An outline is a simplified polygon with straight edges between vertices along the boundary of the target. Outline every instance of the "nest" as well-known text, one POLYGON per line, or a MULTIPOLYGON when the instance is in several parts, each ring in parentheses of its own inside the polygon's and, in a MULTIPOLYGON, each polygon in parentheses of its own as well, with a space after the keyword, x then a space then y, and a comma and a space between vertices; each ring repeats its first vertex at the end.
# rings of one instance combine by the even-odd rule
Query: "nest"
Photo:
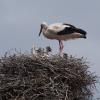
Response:
POLYGON ((0 59, 0 100, 90 100, 88 99, 92 98, 93 94, 92 92, 95 86, 95 84, 97 81, 97 77, 92 73, 88 70, 88 64, 83 57, 81 58, 76 58, 65 54, 63 58, 57 55, 53 55, 49 57, 40 56, 24 54, 14 54, 12 55, 6 56, 6 55, 0 59))

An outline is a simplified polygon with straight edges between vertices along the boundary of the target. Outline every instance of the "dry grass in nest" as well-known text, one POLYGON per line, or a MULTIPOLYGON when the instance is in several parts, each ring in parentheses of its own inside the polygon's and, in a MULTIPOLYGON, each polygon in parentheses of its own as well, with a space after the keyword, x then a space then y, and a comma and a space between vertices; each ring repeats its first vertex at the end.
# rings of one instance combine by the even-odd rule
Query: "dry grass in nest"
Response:
POLYGON ((64 58, 59 57, 61 56, 55 55, 54 55, 50 57, 46 57, 33 55, 31 56, 27 54, 12 54, 14 55, 5 56, 0 59, 0 100, 88 100, 93 97, 92 89, 94 89, 95 85, 95 84, 97 81, 97 77, 92 73, 88 70, 89 67, 86 61, 82 58, 77 58, 70 56, 69 57, 66 53, 64 58))

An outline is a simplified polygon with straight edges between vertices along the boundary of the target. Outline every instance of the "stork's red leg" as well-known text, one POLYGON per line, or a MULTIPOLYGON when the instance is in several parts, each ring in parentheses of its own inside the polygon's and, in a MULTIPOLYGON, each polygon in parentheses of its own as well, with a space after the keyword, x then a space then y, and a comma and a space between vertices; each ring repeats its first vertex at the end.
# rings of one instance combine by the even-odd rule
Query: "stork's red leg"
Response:
POLYGON ((62 40, 61 43, 61 51, 63 51, 64 46, 62 40))
POLYGON ((62 57, 62 52, 64 47, 63 43, 60 39, 59 41, 59 48, 60 54, 62 57))

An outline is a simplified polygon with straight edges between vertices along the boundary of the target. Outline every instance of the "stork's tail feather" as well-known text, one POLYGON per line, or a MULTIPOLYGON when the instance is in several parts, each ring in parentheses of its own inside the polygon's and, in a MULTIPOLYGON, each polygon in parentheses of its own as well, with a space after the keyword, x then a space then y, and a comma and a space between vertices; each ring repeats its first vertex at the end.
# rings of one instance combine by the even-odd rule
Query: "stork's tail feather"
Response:
POLYGON ((86 36, 87 32, 81 29, 77 28, 74 30, 78 33, 82 34, 84 36, 81 38, 86 38, 84 39, 88 38, 86 36))
POLYGON ((87 38, 85 34, 83 38, 87 39, 85 38, 87 38))

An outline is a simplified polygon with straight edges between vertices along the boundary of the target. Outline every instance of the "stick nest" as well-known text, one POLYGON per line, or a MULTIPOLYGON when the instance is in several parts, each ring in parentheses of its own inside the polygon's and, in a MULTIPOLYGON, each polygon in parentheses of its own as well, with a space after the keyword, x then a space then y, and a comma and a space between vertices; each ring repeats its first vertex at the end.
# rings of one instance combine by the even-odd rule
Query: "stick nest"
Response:
POLYGON ((92 92, 95 86, 95 84, 97 81, 97 77, 92 73, 88 70, 88 64, 85 59, 81 58, 76 58, 65 54, 63 58, 57 55, 55 55, 48 57, 32 55, 31 56, 27 54, 14 54, 8 56, 6 55, 0 59, 0 100, 90 100, 88 99, 92 98, 93 94, 92 92))

